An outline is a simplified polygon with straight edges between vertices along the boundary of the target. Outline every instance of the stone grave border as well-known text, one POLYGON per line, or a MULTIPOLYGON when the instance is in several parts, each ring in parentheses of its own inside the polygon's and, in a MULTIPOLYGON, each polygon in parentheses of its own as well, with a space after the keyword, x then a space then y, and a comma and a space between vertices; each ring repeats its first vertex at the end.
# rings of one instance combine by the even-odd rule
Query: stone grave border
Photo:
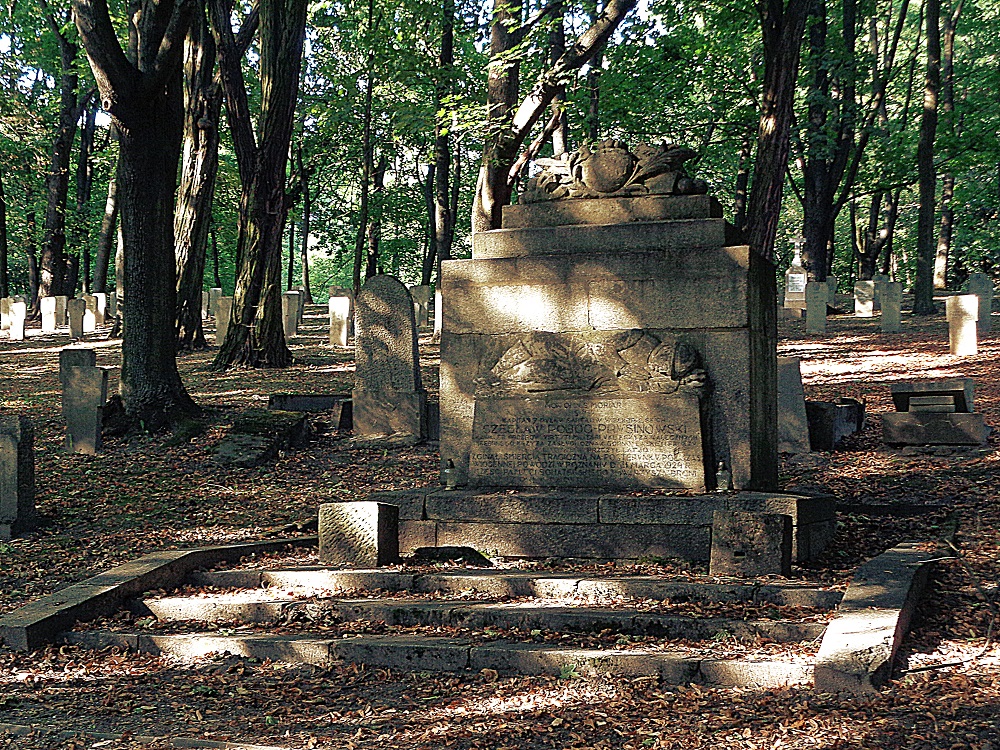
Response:
POLYGON ((241 557, 252 554, 276 551, 289 547, 309 547, 318 545, 318 536, 308 536, 197 548, 153 552, 48 595, 15 610, 0 618, 0 640, 16 651, 32 651, 56 640, 60 633, 71 628, 75 623, 113 614, 130 598, 150 589, 175 587, 184 581, 188 575, 199 568, 223 562, 237 562, 241 557))

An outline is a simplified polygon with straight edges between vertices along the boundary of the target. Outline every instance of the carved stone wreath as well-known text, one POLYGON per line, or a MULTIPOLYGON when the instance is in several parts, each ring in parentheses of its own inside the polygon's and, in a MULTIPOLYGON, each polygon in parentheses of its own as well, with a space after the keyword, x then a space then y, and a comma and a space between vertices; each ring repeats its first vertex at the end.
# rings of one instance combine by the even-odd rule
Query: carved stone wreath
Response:
POLYGON ((666 343, 642 329, 630 330, 592 338, 571 334, 536 332, 528 334, 506 350, 489 372, 475 381, 477 398, 496 398, 553 394, 567 395, 580 394, 639 393, 671 394, 677 392, 702 396, 708 387, 708 379, 697 350, 683 342, 666 343))
POLYGON ((608 139, 591 146, 584 145, 578 150, 559 159, 539 159, 535 162, 543 169, 538 175, 529 179, 519 197, 520 203, 533 203, 554 200, 580 198, 625 197, 656 194, 703 194, 707 192, 707 183, 703 180, 691 178, 684 169, 684 163, 698 155, 693 150, 682 146, 639 144, 632 152, 624 141, 608 139))

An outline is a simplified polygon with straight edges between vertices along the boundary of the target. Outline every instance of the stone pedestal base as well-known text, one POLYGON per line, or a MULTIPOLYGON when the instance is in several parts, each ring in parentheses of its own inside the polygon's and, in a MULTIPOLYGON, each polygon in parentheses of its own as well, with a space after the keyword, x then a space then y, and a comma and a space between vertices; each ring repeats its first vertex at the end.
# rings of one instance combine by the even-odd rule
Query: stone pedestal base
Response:
POLYGON ((886 445, 981 445, 985 443, 990 430, 985 424, 981 413, 897 412, 882 414, 883 440, 886 445))
POLYGON ((362 567, 375 567, 397 563, 399 559, 398 526, 399 511, 396 506, 378 502, 358 501, 321 504, 319 510, 319 558, 325 564, 350 564, 362 567))
POLYGON ((426 413, 426 392, 411 393, 378 391, 374 392, 359 388, 355 388, 352 393, 353 409, 353 427, 355 437, 363 440, 383 438, 418 441, 426 437, 425 417, 426 413))

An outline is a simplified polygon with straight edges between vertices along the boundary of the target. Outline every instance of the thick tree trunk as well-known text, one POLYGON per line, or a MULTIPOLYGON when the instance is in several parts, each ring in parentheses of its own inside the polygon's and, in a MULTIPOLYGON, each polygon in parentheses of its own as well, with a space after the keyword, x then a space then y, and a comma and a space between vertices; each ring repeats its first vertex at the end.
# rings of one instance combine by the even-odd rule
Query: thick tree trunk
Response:
POLYGON ((241 213, 241 232, 244 250, 238 270, 233 303, 233 317, 228 334, 214 362, 215 367, 222 369, 234 366, 284 367, 291 363, 291 354, 285 341, 281 317, 281 283, 282 241, 287 213, 286 174, 298 91, 305 31, 307 0, 262 0, 260 7, 260 73, 264 92, 259 120, 259 133, 252 177, 243 187, 245 213, 241 213))
MULTIPOLYGON (((32 210, 26 213, 25 221, 26 225, 26 237, 24 248, 28 264, 28 309, 35 308, 40 284, 36 242, 37 230, 36 212, 32 210)), ((28 205, 32 205, 32 192, 29 188, 25 199, 28 205)))
POLYGON ((373 174, 373 186, 372 195, 374 199, 374 210, 368 223, 365 280, 369 279, 380 272, 379 255, 381 235, 382 207, 382 198, 384 191, 384 178, 388 166, 386 157, 383 153, 373 174))
POLYGON ((0 298, 5 298, 10 296, 9 291, 9 261, 8 254, 9 250, 7 228, 7 207, 3 182, 3 173, 0 171, 0 298))
POLYGON ((420 182, 424 201, 427 219, 427 234, 425 250, 422 255, 421 272, 421 285, 429 285, 433 278, 437 260, 435 220, 435 164, 430 164, 425 166, 427 170, 424 180, 420 182))
POLYGON ((938 118, 938 97, 940 85, 940 0, 925 0, 926 48, 927 52, 923 108, 917 154, 919 194, 916 270, 914 289, 914 314, 927 315, 936 313, 933 301, 933 270, 936 252, 935 211, 936 172, 933 160, 938 118))
POLYGON ((311 166, 304 164, 302 148, 300 143, 297 152, 298 170, 300 175, 302 199, 302 219, 300 263, 302 270, 302 285, 306 304, 313 304, 310 277, 309 248, 309 239, 311 228, 311 212, 312 200, 310 190, 310 177, 314 170, 311 166))
POLYGON ((174 219, 177 304, 176 309, 177 347, 184 350, 198 350, 206 348, 207 344, 202 327, 202 297, 209 231, 212 215, 219 156, 219 125, 222 102, 221 86, 215 77, 216 48, 202 11, 192 22, 185 41, 184 64, 185 115, 184 122, 183 157, 177 204, 174 219))
MULTIPOLYGON (((371 179, 374 168, 374 146, 372 140, 372 102, 375 73, 375 54, 373 48, 369 51, 366 74, 366 85, 363 114, 362 155, 362 167, 358 213, 358 225, 355 241, 354 263, 352 277, 354 294, 357 295, 360 291, 363 276, 367 279, 366 247, 369 217, 369 198, 371 179)), ((368 29, 370 37, 373 30, 374 20, 374 0, 368 0, 368 29)))
POLYGON ((297 249, 295 238, 295 225, 294 218, 289 211, 288 230, 288 251, 287 278, 286 289, 292 290, 294 281, 294 260, 297 249))
MULTIPOLYGON (((436 264, 440 269, 440 261, 451 259, 455 216, 451 208, 450 191, 452 133, 439 118, 435 130, 434 161, 433 177, 434 185, 433 241, 431 245, 437 257, 436 264)), ((454 41, 455 0, 442 0, 442 41, 439 59, 439 82, 435 92, 439 111, 447 95, 453 93, 454 41)), ((424 268, 425 285, 430 283, 429 268, 424 268)), ((431 258, 431 268, 436 263, 431 258)))
POLYGON ((119 204, 117 198, 118 181, 116 168, 111 175, 105 209, 98 238, 93 269, 92 287, 96 293, 104 293, 108 292, 107 282, 112 248, 116 245, 119 204))
MULTIPOLYGON (((937 242, 934 270, 934 289, 947 289, 949 257, 951 253, 955 219, 952 202, 954 197, 955 175, 949 171, 942 175, 941 216, 937 242)), ((947 117, 954 112, 954 61, 956 28, 963 6, 963 0, 958 0, 951 13, 946 13, 943 18, 942 41, 942 54, 941 111, 947 117)), ((959 124, 949 120, 948 127, 953 134, 961 133, 959 124)))
POLYGON ((785 6, 781 0, 762 0, 758 4, 763 37, 765 71, 754 173, 748 204, 747 235, 753 250, 769 260, 773 256, 789 149, 789 139, 801 44, 809 0, 789 0, 785 6))
POLYGON ((76 229, 74 233, 74 244, 77 248, 81 260, 80 279, 83 293, 91 293, 91 257, 89 244, 85 239, 83 227, 85 207, 91 198, 93 178, 93 167, 91 159, 96 125, 97 107, 89 104, 91 95, 87 94, 84 111, 83 126, 80 130, 80 143, 78 153, 76 176, 76 229))
MULTIPOLYGON (((566 109, 566 88, 563 84, 557 91, 552 99, 553 116, 557 121, 552 133, 552 141, 553 155, 558 157, 565 153, 569 150, 569 140, 568 115, 566 109)), ((562 56, 565 52, 566 43, 565 24, 565 6, 562 0, 556 0, 557 7, 553 14, 553 27, 549 35, 549 64, 554 65, 562 56)))
POLYGON ((744 133, 742 140, 735 182, 734 219, 735 226, 742 227, 746 225, 747 194, 750 174, 749 170, 753 147, 753 132, 748 128, 744 133))

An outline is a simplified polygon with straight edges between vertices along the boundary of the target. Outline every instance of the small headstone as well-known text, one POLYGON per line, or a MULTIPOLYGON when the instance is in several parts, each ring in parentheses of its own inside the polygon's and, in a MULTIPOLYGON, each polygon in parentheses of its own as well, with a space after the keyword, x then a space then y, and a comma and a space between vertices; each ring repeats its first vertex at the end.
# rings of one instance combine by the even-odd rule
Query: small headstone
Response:
POLYGON ((64 295, 59 295, 54 298, 56 300, 55 317, 57 326, 63 326, 67 324, 67 310, 68 296, 64 295))
POLYGON ((214 312, 216 323, 216 329, 215 340, 217 346, 221 346, 225 339, 228 331, 231 317, 233 297, 219 297, 215 302, 215 308, 214 312))
POLYGON ((118 311, 118 295, 116 291, 113 291, 108 294, 107 301, 107 314, 109 318, 113 319, 117 317, 118 311))
POLYGON ((70 331, 70 338, 74 340, 82 339, 84 335, 84 319, 86 311, 86 302, 82 299, 74 298, 67 301, 67 313, 70 331))
POLYGON ((217 317, 217 304, 219 299, 223 297, 223 292, 222 288, 212 287, 209 291, 209 309, 208 307, 209 316, 213 317, 217 317))
POLYGON ((414 309, 417 328, 424 327, 429 325, 430 300, 431 287, 427 285, 418 285, 410 288, 410 292, 414 302, 414 309))
POLYGON ((811 334, 824 334, 826 331, 828 288, 825 282, 809 282, 806 286, 805 294, 806 302, 806 333, 811 334))
POLYGON ((970 273, 966 289, 968 293, 976 295, 979 301, 977 328, 979 334, 992 333, 992 308, 994 289, 992 277, 984 273, 970 273))
POLYGON ((330 320, 329 341, 331 345, 344 347, 348 345, 350 322, 351 298, 343 296, 329 298, 329 314, 330 320))
POLYGON ((979 314, 979 301, 977 295, 957 295, 949 297, 946 302, 946 316, 949 326, 949 348, 951 354, 961 356, 972 356, 977 354, 977 322, 979 314))
POLYGON ((392 437, 416 442, 425 436, 426 393, 421 383, 413 302, 408 290, 398 279, 387 275, 377 275, 368 280, 356 299, 356 374, 353 395, 355 437, 364 438, 392 437))
POLYGON ((834 301, 837 293, 839 281, 837 276, 829 274, 826 279, 829 291, 828 301, 832 302, 834 301))
POLYGON ((35 505, 33 433, 31 421, 25 416, 0 416, 0 540, 11 534, 16 534, 31 527, 36 518, 35 505))
POLYGON ((202 291, 201 306, 201 314, 203 319, 208 318, 209 304, 209 292, 205 290, 202 291))
POLYGON ((889 283, 890 279, 889 275, 877 273, 873 275, 872 280, 874 283, 874 294, 873 298, 875 310, 879 310, 881 303, 881 297, 885 284, 889 283))
POLYGON ((442 292, 439 284, 435 289, 434 314, 434 334, 435 339, 439 339, 441 335, 443 323, 443 315, 442 292))
POLYGON ((793 261, 785 274, 785 289, 783 307, 788 308, 797 308, 801 309, 806 307, 806 289, 808 281, 808 275, 801 263, 800 256, 800 248, 797 243, 793 261))
POLYGON ((900 333, 901 326, 902 282, 887 282, 882 286, 881 299, 881 307, 880 328, 882 333, 900 333))
POLYGON ((869 318, 874 316, 875 300, 875 282, 870 280, 863 280, 855 283, 854 292, 854 312, 855 316, 869 318))
POLYGON ((778 403, 778 429, 779 451, 787 453, 806 453, 810 452, 809 427, 806 411, 804 392, 801 378, 800 357, 777 357, 778 372, 777 381, 778 403))
POLYGON ((97 323, 97 299, 92 295, 86 294, 81 296, 85 304, 85 308, 83 320, 83 334, 95 332, 97 323))
POLYGON ((726 510, 714 510, 712 520, 712 533, 710 563, 710 575, 753 577, 765 575, 789 575, 791 571, 792 533, 792 519, 789 515, 726 510))
POLYGON ((106 322, 107 316, 107 294, 96 292, 92 295, 95 300, 95 321, 97 325, 102 325, 106 322))
POLYGON ((42 297, 39 302, 41 317, 41 331, 43 334, 48 333, 55 333, 57 328, 57 303, 55 297, 42 297))
POLYGON ((299 292, 298 302, 297 325, 301 325, 304 316, 306 301, 305 287, 300 286, 293 290, 299 292))
POLYGON ((319 510, 319 558, 322 563, 335 565, 350 564, 362 567, 376 567, 399 563, 399 544, 398 540, 399 508, 395 505, 371 501, 321 503, 319 510))
POLYGON ((806 401, 805 405, 809 426, 810 447, 814 451, 833 451, 843 438, 861 431, 865 423, 865 407, 861 402, 850 398, 840 398, 832 402, 806 401))
POLYGON ((10 307, 10 319, 9 336, 11 341, 21 341, 25 339, 25 325, 27 313, 27 304, 23 301, 14 301, 10 307))
POLYGON ((284 335, 286 340, 291 340, 297 335, 299 322, 301 293, 297 291, 287 291, 282 294, 282 319, 284 335))
POLYGON ((72 452, 86 454, 94 454, 101 449, 103 411, 107 396, 108 372, 105 368, 91 367, 69 367, 63 387, 63 404, 64 414, 67 424, 66 447, 72 452))
POLYGON ((10 327, 10 314, 12 302, 11 298, 5 297, 0 299, 0 330, 8 330, 10 327))

